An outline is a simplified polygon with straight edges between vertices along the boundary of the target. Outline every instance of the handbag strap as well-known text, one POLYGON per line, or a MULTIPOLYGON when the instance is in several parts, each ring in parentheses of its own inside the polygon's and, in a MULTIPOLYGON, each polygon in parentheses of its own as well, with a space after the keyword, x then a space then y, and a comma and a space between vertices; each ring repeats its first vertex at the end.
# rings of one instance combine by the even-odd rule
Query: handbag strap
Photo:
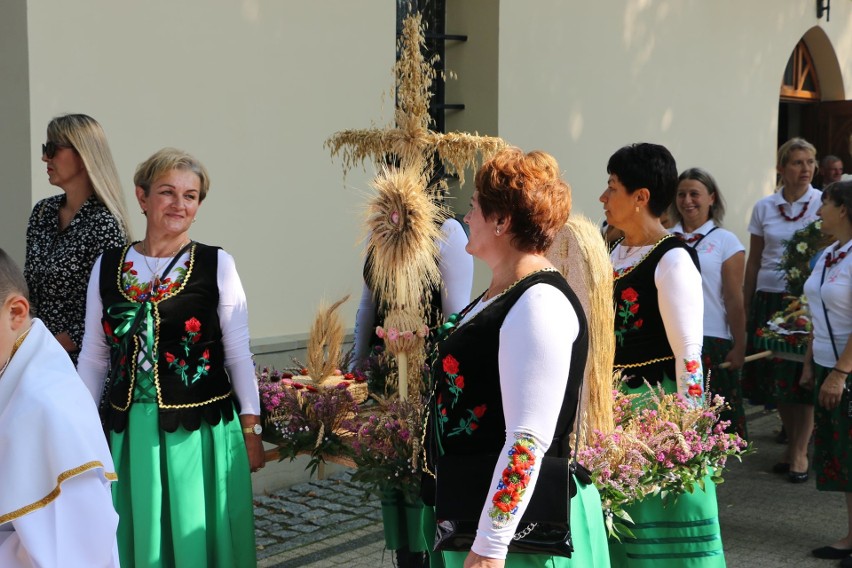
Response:
POLYGON ((826 322, 826 326, 828 331, 831 344, 835 356, 835 360, 839 359, 839 356, 834 337, 828 313, 824 299, 822 297, 822 288, 825 278, 828 266, 826 261, 823 266, 820 282, 820 298, 826 322))

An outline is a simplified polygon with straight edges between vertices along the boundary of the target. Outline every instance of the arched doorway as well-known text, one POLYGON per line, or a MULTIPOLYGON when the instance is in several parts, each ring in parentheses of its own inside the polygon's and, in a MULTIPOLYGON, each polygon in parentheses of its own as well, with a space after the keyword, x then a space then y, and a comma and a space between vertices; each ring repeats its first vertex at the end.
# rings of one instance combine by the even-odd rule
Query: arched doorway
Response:
MULTIPOLYGON (((844 100, 843 78, 833 46, 824 31, 818 26, 809 30, 795 46, 785 69, 780 90, 778 122, 778 146, 793 136, 801 136, 813 143, 817 148, 819 157, 831 154, 841 157, 845 172, 852 172, 852 101, 844 100)), ((821 181, 817 173, 816 184, 821 181)))

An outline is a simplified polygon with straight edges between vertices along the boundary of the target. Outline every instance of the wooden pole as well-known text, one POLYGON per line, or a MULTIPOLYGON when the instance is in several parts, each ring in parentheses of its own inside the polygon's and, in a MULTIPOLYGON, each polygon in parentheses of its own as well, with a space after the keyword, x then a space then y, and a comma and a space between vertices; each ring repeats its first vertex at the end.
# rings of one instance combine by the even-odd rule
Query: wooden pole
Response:
MULTIPOLYGON (((765 358, 772 356, 773 351, 769 350, 765 350, 745 357, 743 362, 746 363, 765 358)), ((730 362, 724 362, 717 367, 720 369, 725 369, 731 366, 730 362)))
POLYGON ((399 395, 401 400, 407 400, 408 396, 408 358, 406 353, 402 352, 397 355, 398 373, 398 378, 399 382, 398 389, 399 395))

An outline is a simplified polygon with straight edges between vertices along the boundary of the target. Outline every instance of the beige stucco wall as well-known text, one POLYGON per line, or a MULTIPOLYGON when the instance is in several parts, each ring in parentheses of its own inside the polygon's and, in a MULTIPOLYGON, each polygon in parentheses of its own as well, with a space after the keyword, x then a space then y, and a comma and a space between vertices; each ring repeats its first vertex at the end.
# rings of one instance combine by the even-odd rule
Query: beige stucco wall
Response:
MULTIPOLYGON (((199 240, 224 246, 235 256, 250 301, 252 337, 259 343, 306 333, 319 300, 360 291, 359 213, 369 176, 357 169, 343 182, 340 164, 331 161, 321 142, 336 129, 385 124, 390 116, 390 73, 394 52, 395 1, 389 0, 322 0, 314 2, 155 0, 141 4, 108 0, 46 1, 9 0, 0 6, 3 129, 0 133, 0 160, 5 176, 4 207, 0 208, 0 245, 22 256, 24 218, 35 200, 53 193, 34 149, 50 117, 63 112, 87 112, 105 126, 131 203, 134 166, 162 145, 178 145, 198 155, 210 168, 214 185, 191 235, 199 240)), ((828 99, 852 99, 852 2, 834 2, 830 21, 816 19, 813 3, 796 0, 754 0, 750 1, 622 0, 581 4, 556 0, 460 0, 448 2, 447 34, 468 34, 468 41, 447 43, 447 65, 460 76, 447 86, 447 102, 464 102, 466 110, 447 114, 447 128, 499 135, 526 149, 547 149, 557 157, 575 191, 575 210, 600 220, 598 196, 606 181, 605 160, 622 144, 643 140, 669 145, 682 168, 699 164, 715 174, 730 205, 726 224, 747 242, 746 227, 752 203, 773 189, 779 85, 786 61, 797 41, 816 25, 824 31, 808 33, 828 99)), ((455 194, 457 211, 465 211, 472 183, 455 194)), ((355 298, 343 310, 348 325, 353 324, 355 298)), ((137 237, 141 236, 143 218, 131 207, 137 237)), ((479 265, 475 288, 481 288, 487 277, 479 265)))
POLYGON ((746 227, 754 201, 773 191, 779 88, 786 62, 799 39, 813 26, 821 26, 835 48, 842 78, 832 87, 852 99, 852 2, 832 2, 831 21, 817 20, 814 3, 795 0, 722 0, 711 2, 644 0, 626 0, 578 4, 554 0, 525 3, 500 1, 498 134, 525 149, 542 148, 555 154, 574 189, 576 209, 596 219, 602 218, 598 197, 606 183, 606 160, 619 146, 636 141, 652 141, 668 146, 681 168, 703 166, 716 176, 728 204, 727 226, 748 243, 746 227))
MULTIPOLYGON (((307 332, 319 301, 360 292, 359 212, 368 178, 361 170, 353 172, 344 183, 341 166, 322 147, 325 138, 338 129, 387 123, 391 108, 382 104, 382 93, 390 91, 395 38, 395 4, 393 0, 296 2, 205 0, 130 2, 108 0, 28 1, 29 133, 34 143, 43 141, 46 124, 56 113, 88 112, 104 125, 122 177, 138 239, 145 229, 131 189, 134 166, 162 146, 177 146, 197 155, 209 168, 213 184, 190 235, 198 241, 220 245, 234 255, 249 301, 252 338, 259 339, 307 332)), ((59 190, 47 184, 43 166, 27 142, 25 160, 31 163, 32 187, 27 206, 59 190)), ((0 230, 0 238, 22 248, 23 233, 0 230)), ((343 309, 350 326, 354 315, 355 299, 343 309)), ((2 144, 19 143, 1 134, 2 144)))

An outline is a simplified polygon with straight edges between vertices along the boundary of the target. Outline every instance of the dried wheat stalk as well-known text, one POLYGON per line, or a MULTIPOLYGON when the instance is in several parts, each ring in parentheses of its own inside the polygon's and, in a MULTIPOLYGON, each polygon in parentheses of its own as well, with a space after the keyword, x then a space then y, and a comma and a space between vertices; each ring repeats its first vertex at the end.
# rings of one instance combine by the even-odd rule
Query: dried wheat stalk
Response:
POLYGON ((344 327, 337 309, 349 299, 349 294, 327 307, 321 306, 310 330, 306 348, 307 352, 306 366, 308 373, 319 386, 327 378, 331 376, 339 364, 341 359, 342 345, 345 335, 344 327))

